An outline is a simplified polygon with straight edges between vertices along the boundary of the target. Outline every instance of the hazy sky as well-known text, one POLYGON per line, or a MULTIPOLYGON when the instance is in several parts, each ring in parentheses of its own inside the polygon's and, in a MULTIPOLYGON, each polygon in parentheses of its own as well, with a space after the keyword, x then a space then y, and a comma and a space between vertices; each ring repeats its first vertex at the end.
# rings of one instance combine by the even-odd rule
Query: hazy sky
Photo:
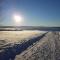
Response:
POLYGON ((21 21, 19 25, 22 26, 20 25, 27 26, 60 26, 60 0, 4 0, 4 1, 2 5, 3 9, 2 10, 2 15, 4 20, 3 21, 3 25, 15 25, 15 23, 12 18, 13 13, 14 14, 18 14, 22 16, 23 16, 24 19, 22 23, 21 21))

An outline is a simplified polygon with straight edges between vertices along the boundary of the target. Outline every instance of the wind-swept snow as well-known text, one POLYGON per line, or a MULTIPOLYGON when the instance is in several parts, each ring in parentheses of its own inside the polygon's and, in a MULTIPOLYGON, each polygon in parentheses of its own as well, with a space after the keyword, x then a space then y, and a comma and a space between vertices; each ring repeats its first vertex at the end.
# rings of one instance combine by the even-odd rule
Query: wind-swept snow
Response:
POLYGON ((29 30, 30 31, 26 30, 28 31, 25 30, 23 31, 1 31, 0 34, 0 40, 3 44, 3 40, 4 41, 8 43, 10 43, 21 42, 23 40, 27 40, 31 38, 35 37, 44 33, 47 33, 43 31, 36 31, 38 30, 33 31, 29 30))
POLYGON ((19 54, 25 50, 31 45, 34 45, 32 44, 39 40, 41 39, 39 38, 41 38, 48 32, 44 31, 40 31, 34 30, 35 31, 29 30, 26 31, 26 30, 23 31, 1 31, 0 34, 0 58, 1 60, 5 60, 14 59, 17 54, 19 54))
POLYGON ((32 46, 29 47, 29 48, 19 55, 18 54, 15 58, 15 60, 60 60, 60 32, 47 32, 49 33, 45 35, 42 39, 37 42, 32 46))

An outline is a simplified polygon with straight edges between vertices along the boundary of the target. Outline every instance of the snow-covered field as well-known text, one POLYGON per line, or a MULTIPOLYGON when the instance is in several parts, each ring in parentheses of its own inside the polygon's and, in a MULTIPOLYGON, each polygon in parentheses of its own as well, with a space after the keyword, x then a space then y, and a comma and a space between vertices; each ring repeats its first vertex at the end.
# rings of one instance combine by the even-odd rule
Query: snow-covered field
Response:
POLYGON ((0 60, 60 60, 60 32, 50 32, 52 31, 48 32, 46 31, 32 30, 25 30, 21 31, 0 31, 0 60))
POLYGON ((26 50, 22 53, 18 55, 16 55, 15 60, 60 60, 60 32, 48 32, 42 39, 38 41, 33 45, 31 46, 26 50))
POLYGON ((32 38, 36 37, 45 33, 47 32, 43 31, 39 31, 35 30, 36 31, 29 30, 26 30, 22 31, 0 31, 0 47, 3 45, 10 43, 18 43, 26 41, 32 38))
POLYGON ((13 59, 12 56, 15 58, 16 54, 18 54, 20 51, 20 53, 27 49, 28 47, 41 38, 43 34, 47 33, 47 31, 43 31, 33 30, 24 30, 22 31, 0 31, 0 60, 8 60, 13 59), (41 36, 41 37, 40 38, 40 36, 41 36))

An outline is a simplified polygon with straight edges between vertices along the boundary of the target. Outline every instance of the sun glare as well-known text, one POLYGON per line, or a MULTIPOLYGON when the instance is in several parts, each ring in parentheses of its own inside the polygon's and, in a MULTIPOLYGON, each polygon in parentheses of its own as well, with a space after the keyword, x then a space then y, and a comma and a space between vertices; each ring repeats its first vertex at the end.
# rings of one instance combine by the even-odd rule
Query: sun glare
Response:
POLYGON ((19 15, 15 15, 17 14, 13 15, 13 18, 16 23, 18 23, 22 22, 22 17, 19 15))

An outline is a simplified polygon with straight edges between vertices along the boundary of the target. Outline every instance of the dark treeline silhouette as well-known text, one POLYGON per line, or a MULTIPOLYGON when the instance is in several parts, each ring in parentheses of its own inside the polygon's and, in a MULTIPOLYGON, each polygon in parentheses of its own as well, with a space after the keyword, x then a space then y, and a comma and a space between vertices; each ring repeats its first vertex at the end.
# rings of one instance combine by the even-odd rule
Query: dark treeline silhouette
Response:
POLYGON ((48 31, 60 31, 60 27, 47 27, 35 26, 0 26, 0 31, 15 31, 28 30, 35 30, 48 31), (7 30, 7 28, 8 28, 8 29, 7 30))

